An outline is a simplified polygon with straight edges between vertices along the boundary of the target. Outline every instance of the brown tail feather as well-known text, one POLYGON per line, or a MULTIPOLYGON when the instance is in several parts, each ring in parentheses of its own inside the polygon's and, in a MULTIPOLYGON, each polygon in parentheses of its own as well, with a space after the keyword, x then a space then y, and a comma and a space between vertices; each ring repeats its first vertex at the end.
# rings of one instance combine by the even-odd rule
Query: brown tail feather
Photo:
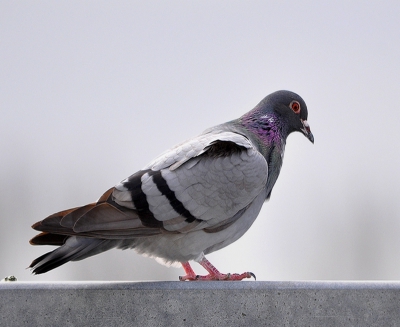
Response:
POLYGON ((106 202, 111 199, 111 196, 114 190, 114 187, 113 187, 108 190, 101 196, 97 202, 99 204, 105 202, 106 202))
POLYGON ((53 234, 46 232, 42 232, 34 237, 29 241, 31 245, 51 245, 60 246, 64 244, 66 240, 69 236, 57 234, 53 234))
POLYGON ((33 229, 37 230, 36 228, 41 225, 42 225, 42 222, 46 220, 46 219, 50 221, 51 221, 52 218, 63 217, 69 213, 79 208, 80 207, 77 207, 73 208, 61 211, 53 214, 47 217, 41 221, 37 222, 34 224, 32 226, 33 229))
POLYGON ((58 212, 36 223, 32 226, 34 229, 43 232, 33 238, 30 242, 36 245, 62 245, 69 236, 77 236, 108 239, 117 239, 141 237, 160 234, 162 232, 160 228, 144 227, 136 211, 135 210, 122 207, 113 201, 111 196, 114 188, 111 188, 101 196, 98 202, 58 212))
POLYGON ((62 218, 60 221, 60 225, 63 227, 68 228, 72 230, 73 229, 75 224, 79 219, 80 218, 97 205, 98 204, 93 203, 78 208, 68 213, 64 216, 62 218))
POLYGON ((103 230, 130 229, 143 227, 143 226, 136 212, 132 210, 129 212, 123 212, 114 206, 108 203, 102 203, 97 205, 86 213, 84 219, 77 220, 74 226, 74 231, 79 232, 89 232, 103 230))

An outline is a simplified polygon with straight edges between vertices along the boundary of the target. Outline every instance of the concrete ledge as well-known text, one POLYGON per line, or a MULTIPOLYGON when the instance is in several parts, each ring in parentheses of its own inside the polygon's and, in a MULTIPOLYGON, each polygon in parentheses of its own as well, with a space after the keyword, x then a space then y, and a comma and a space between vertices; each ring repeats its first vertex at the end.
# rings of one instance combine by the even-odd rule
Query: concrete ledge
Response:
POLYGON ((42 283, 7 282, 0 283, 0 319, 2 326, 166 326, 348 326, 400 326, 400 282, 250 282, 88 282, 42 283))

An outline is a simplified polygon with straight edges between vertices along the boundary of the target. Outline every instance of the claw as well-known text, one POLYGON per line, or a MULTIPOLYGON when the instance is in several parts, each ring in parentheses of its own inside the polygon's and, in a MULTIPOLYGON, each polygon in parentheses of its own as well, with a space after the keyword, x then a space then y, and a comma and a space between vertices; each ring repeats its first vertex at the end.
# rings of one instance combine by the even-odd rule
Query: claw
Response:
POLYGON ((179 276, 179 281, 194 281, 198 280, 198 276, 199 278, 198 274, 197 276, 184 275, 186 276, 179 276))
MULTIPOLYGON (((254 278, 255 282, 256 281, 256 277, 254 273, 250 272, 249 271, 249 275, 254 278)), ((249 278, 250 278, 250 277, 249 276, 249 278)))

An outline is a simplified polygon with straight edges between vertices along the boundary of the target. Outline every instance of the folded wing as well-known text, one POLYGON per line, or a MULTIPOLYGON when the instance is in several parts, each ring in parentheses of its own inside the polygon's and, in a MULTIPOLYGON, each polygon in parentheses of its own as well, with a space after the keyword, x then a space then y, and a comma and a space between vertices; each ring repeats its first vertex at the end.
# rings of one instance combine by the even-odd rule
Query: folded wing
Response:
POLYGON ((152 236, 164 233, 185 233, 201 229, 210 232, 218 231, 233 223, 260 192, 264 190, 268 174, 268 167, 265 159, 247 138, 234 132, 209 133, 199 136, 165 152, 142 170, 134 174, 106 192, 96 203, 56 213, 33 225, 33 228, 43 232, 32 239, 31 244, 45 244, 62 245, 70 235, 104 239, 125 239, 152 236))

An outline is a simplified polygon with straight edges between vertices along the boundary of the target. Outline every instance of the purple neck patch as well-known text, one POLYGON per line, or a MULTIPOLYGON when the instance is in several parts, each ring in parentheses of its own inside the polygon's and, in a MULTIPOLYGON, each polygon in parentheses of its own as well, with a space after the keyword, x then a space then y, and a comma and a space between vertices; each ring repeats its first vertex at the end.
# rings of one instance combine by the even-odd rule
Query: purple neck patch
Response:
POLYGON ((268 113, 264 115, 260 116, 258 112, 252 111, 248 113, 241 117, 241 123, 250 131, 254 133, 259 136, 263 143, 268 146, 273 145, 280 145, 284 138, 283 134, 284 134, 282 123, 275 113, 268 113))

